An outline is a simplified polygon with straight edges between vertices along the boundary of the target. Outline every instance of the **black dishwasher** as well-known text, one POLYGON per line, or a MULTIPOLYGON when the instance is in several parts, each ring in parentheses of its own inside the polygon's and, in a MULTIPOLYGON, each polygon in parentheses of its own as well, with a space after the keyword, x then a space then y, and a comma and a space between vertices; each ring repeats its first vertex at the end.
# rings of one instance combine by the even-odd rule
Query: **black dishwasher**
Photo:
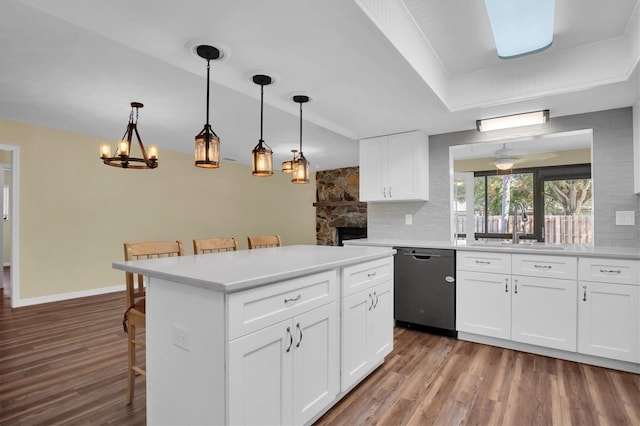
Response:
POLYGON ((426 331, 457 337, 455 329, 455 299, 456 295, 455 274, 455 250, 418 248, 396 247, 397 253, 394 258, 394 316, 397 325, 408 327, 418 326, 426 331))

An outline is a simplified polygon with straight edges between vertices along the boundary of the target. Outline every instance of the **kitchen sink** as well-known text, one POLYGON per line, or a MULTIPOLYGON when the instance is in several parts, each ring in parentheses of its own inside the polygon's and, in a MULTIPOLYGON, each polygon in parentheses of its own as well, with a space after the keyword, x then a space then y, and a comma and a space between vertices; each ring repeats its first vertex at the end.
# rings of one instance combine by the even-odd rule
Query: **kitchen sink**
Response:
POLYGON ((553 245, 542 243, 535 243, 525 242, 517 244, 514 244, 509 241, 496 241, 494 242, 476 242, 469 244, 469 246, 480 247, 493 247, 512 248, 523 249, 546 250, 563 250, 566 248, 561 245, 553 245))

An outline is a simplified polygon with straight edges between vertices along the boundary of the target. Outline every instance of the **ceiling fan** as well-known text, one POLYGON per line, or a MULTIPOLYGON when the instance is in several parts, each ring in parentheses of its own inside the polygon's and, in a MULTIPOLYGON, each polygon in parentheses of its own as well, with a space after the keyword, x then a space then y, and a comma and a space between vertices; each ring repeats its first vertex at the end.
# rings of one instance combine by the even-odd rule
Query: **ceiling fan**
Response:
POLYGON ((495 153, 496 160, 494 164, 498 170, 507 170, 513 168, 513 165, 521 158, 513 156, 514 150, 506 147, 506 143, 505 145, 504 142, 502 148, 497 150, 495 153))

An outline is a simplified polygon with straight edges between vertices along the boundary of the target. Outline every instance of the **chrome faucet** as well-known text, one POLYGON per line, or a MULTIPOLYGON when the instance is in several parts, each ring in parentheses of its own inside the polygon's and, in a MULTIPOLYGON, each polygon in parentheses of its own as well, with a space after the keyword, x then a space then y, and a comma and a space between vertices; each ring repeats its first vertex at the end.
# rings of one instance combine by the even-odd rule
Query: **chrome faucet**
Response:
POLYGON ((526 215, 527 204, 523 202, 519 201, 514 203, 514 218, 513 227, 512 244, 519 244, 520 235, 526 235, 526 224, 528 220, 527 213, 526 215), (518 232, 518 208, 521 212, 522 226, 522 232, 518 232))

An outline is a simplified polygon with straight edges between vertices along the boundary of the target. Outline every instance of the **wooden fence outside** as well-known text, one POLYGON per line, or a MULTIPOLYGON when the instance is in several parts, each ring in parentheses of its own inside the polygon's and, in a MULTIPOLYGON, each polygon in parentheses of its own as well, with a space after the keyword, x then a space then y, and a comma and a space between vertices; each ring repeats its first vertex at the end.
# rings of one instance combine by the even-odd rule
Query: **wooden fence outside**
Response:
MULTIPOLYGON (((545 240, 547 243, 566 244, 591 244, 593 240, 592 224, 593 220, 593 216, 553 215, 547 215, 545 218, 545 240)), ((492 216, 488 217, 487 226, 487 230, 484 231, 484 216, 475 216, 475 229, 481 232, 496 233, 500 233, 501 216, 492 216)), ((456 233, 466 233, 466 216, 457 216, 456 233)), ((507 228, 506 233, 512 234, 512 228, 513 216, 509 216, 507 220, 507 228)), ((526 233, 530 234, 533 233, 533 220, 529 220, 526 224, 526 233)))

